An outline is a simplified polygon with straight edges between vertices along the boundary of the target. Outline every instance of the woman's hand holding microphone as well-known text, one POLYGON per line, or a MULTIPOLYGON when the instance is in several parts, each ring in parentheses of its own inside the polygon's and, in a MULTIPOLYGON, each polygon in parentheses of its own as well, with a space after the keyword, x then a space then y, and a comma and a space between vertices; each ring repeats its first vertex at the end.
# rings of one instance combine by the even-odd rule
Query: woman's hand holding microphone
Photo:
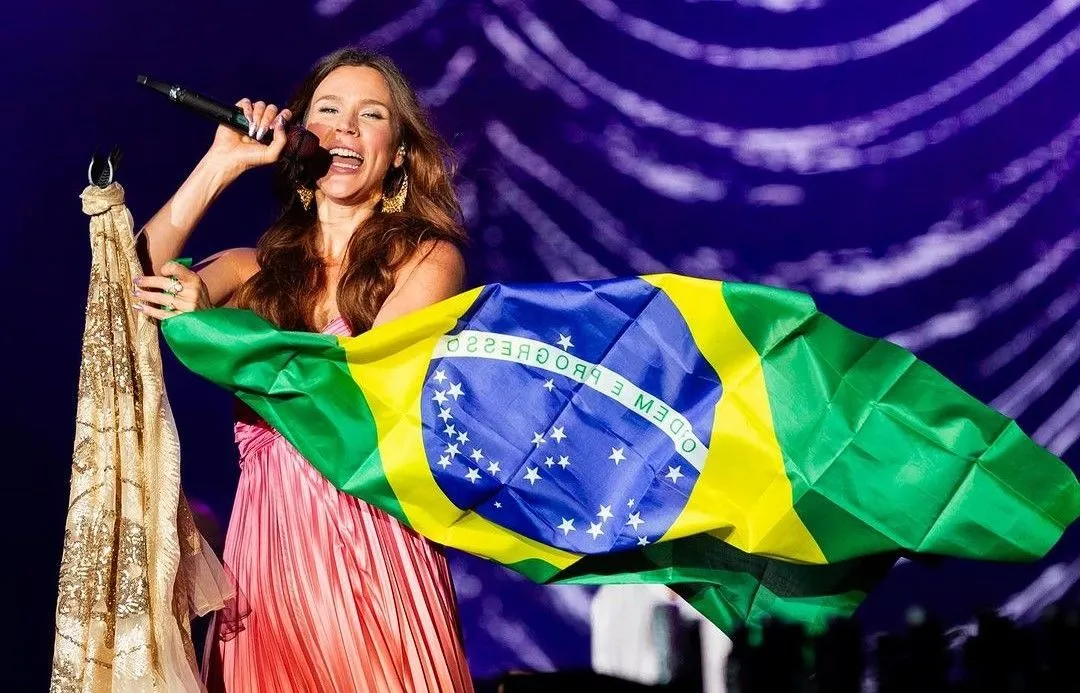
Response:
MULTIPOLYGON (((248 170, 273 163, 279 158, 287 142, 285 124, 292 115, 289 110, 259 101, 254 103, 245 98, 235 104, 242 109, 250 125, 248 133, 244 134, 223 125, 218 126, 213 142, 200 164, 211 169, 220 180, 231 181, 248 170), (274 133, 269 145, 259 142, 268 130, 274 133)), ((139 277, 134 280, 133 294, 136 301, 135 308, 148 316, 161 320, 183 313, 213 307, 206 284, 198 274, 174 259, 162 265, 158 274, 139 277)))

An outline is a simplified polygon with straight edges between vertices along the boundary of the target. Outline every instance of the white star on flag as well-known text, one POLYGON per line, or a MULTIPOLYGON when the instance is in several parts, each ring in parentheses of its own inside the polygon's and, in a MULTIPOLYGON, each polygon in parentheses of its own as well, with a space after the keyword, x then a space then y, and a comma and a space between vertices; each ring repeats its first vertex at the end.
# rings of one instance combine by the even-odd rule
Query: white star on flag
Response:
POLYGON ((445 404, 448 400, 445 391, 441 390, 436 390, 432 399, 440 405, 445 404))
POLYGON ((629 518, 625 525, 632 525, 635 531, 639 528, 637 527, 644 522, 640 517, 640 510, 639 512, 631 513, 629 514, 629 518))
POLYGON ((452 458, 458 454, 460 454, 459 448, 458 448, 457 444, 449 444, 446 448, 445 453, 452 458))
POLYGON ((569 457, 564 455, 565 456, 561 456, 558 463, 560 467, 564 469, 569 466, 570 466, 570 462, 569 457))
POLYGON ((574 346, 571 340, 571 336, 560 333, 560 337, 557 341, 558 346, 564 349, 568 349, 574 346))
POLYGON ((554 390, 555 386, 553 379, 549 379, 544 383, 543 387, 550 392, 554 390))
POLYGON ((456 401, 459 397, 464 395, 460 383, 452 383, 447 393, 450 396, 454 397, 456 401))
POLYGON ((440 369, 441 370, 437 370, 433 377, 435 381, 440 384, 444 382, 447 378, 447 377, 444 371, 440 369))
POLYGON ((443 423, 448 423, 449 419, 453 418, 449 408, 441 408, 440 414, 437 416, 445 422, 443 423))
POLYGON ((555 465, 554 457, 550 456, 546 458, 545 463, 546 466, 551 467, 555 465))
POLYGON ((525 480, 529 481, 531 485, 534 485, 536 481, 540 480, 537 467, 528 468, 526 475, 524 477, 525 480))
POLYGON ((484 457, 481 449, 477 448, 469 455, 478 463, 484 457))
POLYGON ((612 518, 611 507, 610 505, 601 505, 597 516, 600 517, 602 522, 612 518))
POLYGON ((494 502, 494 506, 496 509, 500 509, 502 506, 501 502, 497 501, 494 502))
POLYGON ((452 437, 457 434, 456 426, 453 424, 448 424, 444 430, 444 434, 452 437))
POLYGON ((542 433, 535 432, 531 443, 538 446, 546 442, 544 438, 542 433))
POLYGON ((608 459, 613 460, 617 466, 622 461, 626 459, 624 455, 624 448, 620 447, 621 448, 611 448, 612 452, 608 459))
POLYGON ((479 478, 479 470, 474 468, 470 468, 465 477, 470 480, 471 483, 475 483, 479 478))
POLYGON ((632 508, 634 504, 634 499, 630 498, 627 503, 627 507, 628 507, 632 508))
POLYGON ((494 475, 501 471, 499 461, 492 461, 488 466, 488 472, 493 475, 494 475))
POLYGON ((650 543, 647 538, 646 536, 640 536, 638 539, 637 545, 640 546, 644 546, 649 544, 650 543))
POLYGON ((469 441, 469 437, 467 432, 463 430, 457 437, 459 443, 464 444, 469 441))
POLYGON ((561 443, 563 439, 567 437, 564 431, 564 427, 557 426, 552 429, 551 436, 556 442, 561 443))
POLYGON ((674 484, 680 478, 684 476, 681 472, 681 466, 674 466, 676 467, 669 466, 668 468, 669 472, 664 477, 670 479, 674 484))
POLYGON ((438 464, 444 469, 451 465, 450 459, 448 455, 444 455, 439 458, 438 464))
POLYGON ((587 533, 591 535, 594 540, 596 540, 598 536, 603 534, 603 530, 601 528, 601 523, 590 523, 590 527, 587 533))
POLYGON ((564 536, 568 535, 570 531, 575 531, 576 529, 573 525, 573 519, 562 518, 562 523, 557 527, 564 532, 564 536))

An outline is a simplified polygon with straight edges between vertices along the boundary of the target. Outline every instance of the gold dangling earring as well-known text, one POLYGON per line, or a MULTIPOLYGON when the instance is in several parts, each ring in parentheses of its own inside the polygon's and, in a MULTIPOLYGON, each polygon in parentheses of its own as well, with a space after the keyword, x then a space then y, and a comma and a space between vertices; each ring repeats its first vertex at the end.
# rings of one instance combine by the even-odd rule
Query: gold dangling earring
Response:
POLYGON ((392 197, 388 198, 384 197, 382 203, 382 213, 398 213, 403 211, 409 187, 407 172, 403 170, 403 175, 401 183, 398 190, 392 197))
POLYGON ((298 186, 296 189, 296 193, 300 200, 304 210, 309 210, 314 198, 314 190, 303 186, 298 186))

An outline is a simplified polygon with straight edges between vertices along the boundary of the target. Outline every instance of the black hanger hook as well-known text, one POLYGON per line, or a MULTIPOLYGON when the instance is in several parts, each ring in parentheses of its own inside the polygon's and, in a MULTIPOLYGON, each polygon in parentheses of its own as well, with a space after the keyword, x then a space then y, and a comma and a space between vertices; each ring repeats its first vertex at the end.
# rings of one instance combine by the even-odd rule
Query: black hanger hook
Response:
POLYGON ((106 156, 102 157, 98 151, 94 151, 88 170, 88 179, 89 183, 103 189, 109 186, 115 179, 115 174, 123 155, 122 150, 117 146, 106 156))

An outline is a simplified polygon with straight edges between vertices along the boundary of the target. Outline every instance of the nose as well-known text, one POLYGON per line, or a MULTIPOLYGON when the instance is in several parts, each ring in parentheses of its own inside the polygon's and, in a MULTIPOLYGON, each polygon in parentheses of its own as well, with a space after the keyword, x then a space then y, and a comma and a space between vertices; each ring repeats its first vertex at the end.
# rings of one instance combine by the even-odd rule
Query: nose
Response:
POLYGON ((343 113, 335 125, 335 130, 340 133, 343 133, 354 136, 358 134, 359 129, 355 121, 343 113))

